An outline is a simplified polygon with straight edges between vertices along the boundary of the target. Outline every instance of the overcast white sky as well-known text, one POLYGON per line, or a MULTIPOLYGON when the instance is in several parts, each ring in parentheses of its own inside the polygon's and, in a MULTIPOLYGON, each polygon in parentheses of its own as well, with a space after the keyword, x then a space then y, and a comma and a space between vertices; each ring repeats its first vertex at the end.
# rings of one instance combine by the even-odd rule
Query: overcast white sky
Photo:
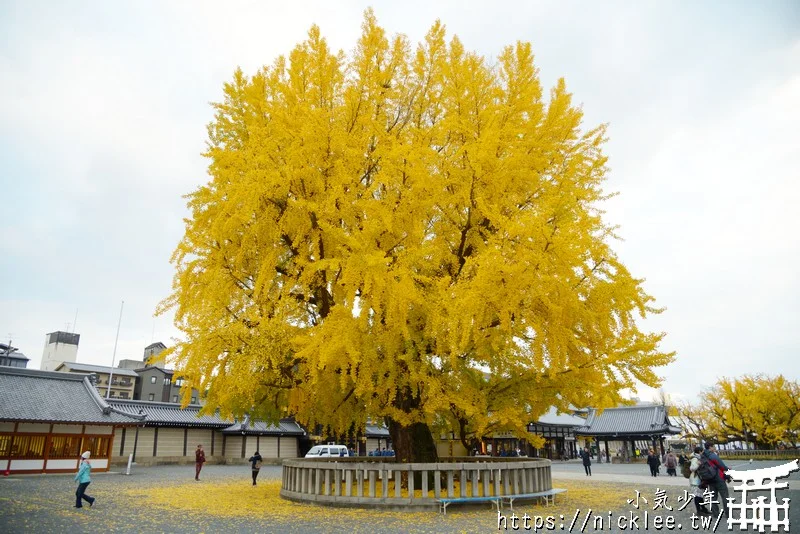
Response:
MULTIPOLYGON (((353 50, 365 8, 372 5, 381 24, 391 33, 404 33, 417 43, 437 17, 470 48, 491 58, 516 40, 531 41, 545 86, 564 76, 577 102, 583 103, 588 125, 610 122, 610 178, 607 188, 621 194, 606 204, 608 221, 621 225, 620 257, 668 311, 648 322, 647 328, 669 332, 664 349, 679 351, 675 364, 661 370, 666 393, 691 400, 718 377, 760 372, 800 379, 800 281, 800 172, 800 3, 790 0, 763 2, 416 2, 129 2, 1 2, 0 15, 0 340, 13 342, 39 368, 46 333, 75 327, 81 338, 77 361, 110 366, 121 300, 126 301, 116 358, 139 358, 150 341, 170 342, 177 333, 169 318, 152 318, 156 303, 169 293, 173 269, 168 260, 183 231, 184 195, 207 180, 202 152, 212 108, 237 65, 249 74, 303 40, 311 24, 318 24, 334 49, 353 50)), ((641 391, 639 397, 649 399, 653 391, 641 391)))

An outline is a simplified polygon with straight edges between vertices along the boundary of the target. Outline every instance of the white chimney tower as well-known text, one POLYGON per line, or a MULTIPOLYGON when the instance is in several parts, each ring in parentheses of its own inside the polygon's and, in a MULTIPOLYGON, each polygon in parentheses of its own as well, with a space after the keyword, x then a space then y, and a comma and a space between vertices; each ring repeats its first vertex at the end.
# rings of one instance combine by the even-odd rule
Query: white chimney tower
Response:
POLYGON ((57 331, 46 335, 44 351, 40 368, 46 371, 54 371, 62 362, 76 362, 80 334, 57 331))

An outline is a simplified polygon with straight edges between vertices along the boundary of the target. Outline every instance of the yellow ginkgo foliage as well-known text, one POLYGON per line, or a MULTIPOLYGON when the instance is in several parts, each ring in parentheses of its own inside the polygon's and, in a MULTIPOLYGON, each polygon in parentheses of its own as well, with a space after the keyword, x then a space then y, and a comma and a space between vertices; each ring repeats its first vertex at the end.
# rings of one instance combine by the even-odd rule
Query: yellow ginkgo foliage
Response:
POLYGON ((406 461, 436 457, 429 428, 444 424, 463 436, 481 436, 498 429, 526 432, 525 425, 553 406, 610 406, 620 401, 620 390, 641 383, 657 388, 660 381, 652 368, 668 364, 674 356, 657 349, 663 334, 641 332, 635 321, 659 310, 609 246, 614 230, 602 221, 605 127, 582 129, 582 114, 561 79, 545 100, 528 42, 504 48, 495 64, 466 49, 456 37, 446 41, 444 26, 437 22, 416 48, 403 36, 389 38, 368 10, 353 54, 332 53, 316 26, 291 53, 249 77, 237 70, 208 129, 209 182, 190 194, 185 234, 174 255, 174 292, 160 305, 160 313, 172 308, 185 340, 172 348, 171 358, 186 381, 185 396, 193 386, 206 394, 206 409, 276 419, 289 413, 306 425, 322 424, 335 433, 362 428, 367 419, 386 421, 398 456, 406 461))
POLYGON ((772 376, 757 374, 733 378, 721 377, 713 387, 701 393, 698 404, 683 404, 680 416, 686 435, 701 441, 729 442, 738 441, 757 449, 772 449, 781 445, 796 447, 800 441, 800 382, 787 379, 782 375, 772 376))

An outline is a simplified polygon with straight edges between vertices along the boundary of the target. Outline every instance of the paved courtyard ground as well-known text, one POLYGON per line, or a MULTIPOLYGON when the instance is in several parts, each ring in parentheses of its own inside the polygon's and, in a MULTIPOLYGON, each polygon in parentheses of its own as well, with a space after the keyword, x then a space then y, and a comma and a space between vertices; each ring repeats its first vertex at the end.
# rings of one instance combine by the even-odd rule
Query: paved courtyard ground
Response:
MULTIPOLYGON (((119 469, 94 476, 88 492, 98 500, 93 508, 73 509, 75 485, 71 475, 31 475, 0 478, 0 532, 14 532, 215 533, 219 532, 310 533, 346 532, 363 533, 470 533, 511 531, 511 510, 503 509, 507 529, 499 528, 497 512, 488 505, 469 507, 452 505, 444 517, 436 511, 408 512, 329 508, 287 502, 279 497, 280 467, 267 466, 262 470, 257 488, 251 485, 249 466, 206 466, 199 482, 195 482, 193 466, 135 467, 128 477, 119 469)), ((533 518, 549 516, 553 518, 553 532, 568 532, 574 518, 573 532, 579 532, 591 508, 592 513, 582 532, 611 532, 656 531, 653 516, 674 521, 674 531, 712 530, 692 527, 693 504, 679 511, 688 482, 682 476, 650 478, 645 465, 593 464, 593 477, 586 477, 580 462, 554 462, 553 467, 554 486, 567 488, 567 493, 560 495, 554 507, 524 502, 513 506, 518 518, 526 513, 533 518), (652 510, 659 490, 665 490, 666 502, 673 510, 652 510), (617 522, 624 514, 626 526, 634 516, 639 528, 620 529, 617 522), (640 498, 638 510, 626 500, 635 498, 638 490, 640 498), (648 525, 644 524, 645 509, 648 513, 648 525), (603 518, 602 529, 597 522, 596 517, 603 518)), ((779 492, 779 497, 791 498, 790 521, 795 531, 800 532, 800 473, 790 476, 790 489, 779 492)), ((755 462, 747 465, 734 464, 741 469, 768 467, 784 462, 755 462)), ((729 531, 723 520, 717 527, 716 532, 729 531)))

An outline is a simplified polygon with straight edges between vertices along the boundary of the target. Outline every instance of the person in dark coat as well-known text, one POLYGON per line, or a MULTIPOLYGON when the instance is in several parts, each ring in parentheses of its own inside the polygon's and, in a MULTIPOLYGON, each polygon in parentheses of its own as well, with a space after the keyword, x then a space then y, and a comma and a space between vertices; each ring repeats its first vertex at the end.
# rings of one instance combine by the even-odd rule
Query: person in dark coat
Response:
POLYGON ((198 444, 196 451, 196 473, 195 480, 198 481, 199 479, 199 474, 203 466, 206 461, 205 455, 202 444, 198 444))
POLYGON ((588 447, 585 447, 580 453, 585 471, 587 476, 591 476, 591 455, 588 447))
POLYGON ((659 467, 661 462, 659 457, 652 448, 650 449, 647 456, 647 464, 649 465, 651 476, 655 477, 658 475, 659 467))
MULTIPOLYGON (((730 514, 727 501, 729 494, 727 483, 728 478, 725 473, 728 469, 727 466, 717 454, 713 443, 707 442, 705 445, 705 449, 701 456, 705 457, 713 466, 717 468, 718 473, 714 480, 707 483, 708 487, 715 493, 716 500, 719 501, 719 505, 726 516, 730 514)), ((712 508, 713 513, 718 513, 716 508, 712 508)))
POLYGON ((257 450, 254 455, 248 459, 252 465, 252 474, 253 486, 257 486, 256 481, 262 465, 262 457, 257 450))

